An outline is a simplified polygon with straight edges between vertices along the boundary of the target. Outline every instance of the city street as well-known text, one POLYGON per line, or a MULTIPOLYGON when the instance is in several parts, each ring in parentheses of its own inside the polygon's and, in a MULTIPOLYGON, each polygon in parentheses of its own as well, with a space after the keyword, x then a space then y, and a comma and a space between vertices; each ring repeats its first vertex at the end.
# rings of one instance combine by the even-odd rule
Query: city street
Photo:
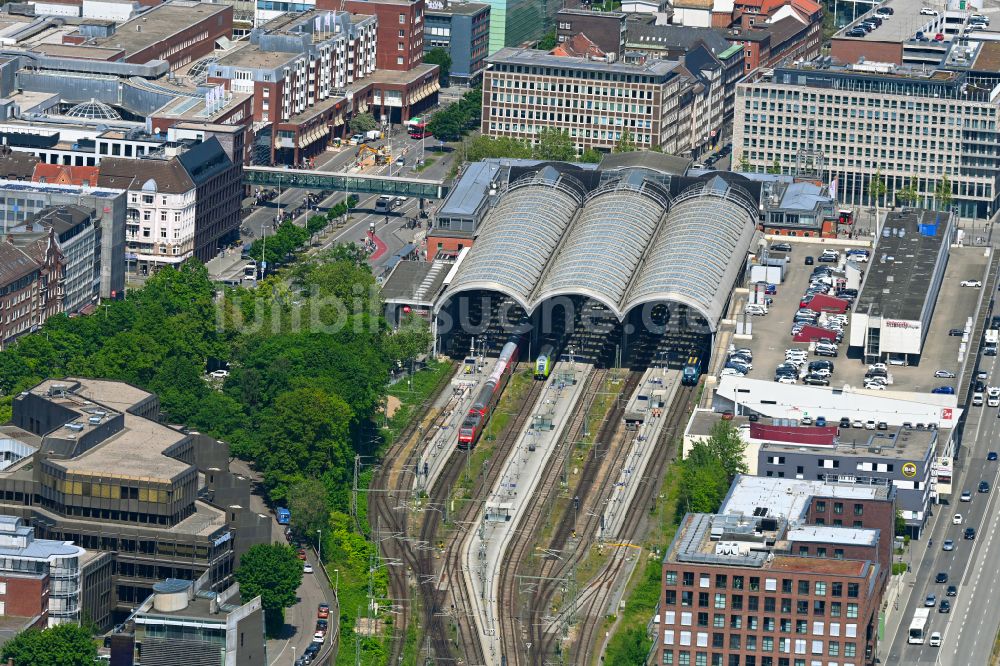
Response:
MULTIPOLYGON (((899 600, 901 615, 898 629, 888 649, 883 648, 882 664, 940 664, 944 666, 967 666, 973 664, 987 664, 1000 621, 1000 616, 995 611, 995 596, 1000 577, 1000 552, 991 544, 999 526, 996 508, 1000 467, 996 461, 986 461, 987 451, 999 449, 1000 423, 997 407, 971 407, 956 471, 953 497, 935 508, 934 525, 928 537, 934 541, 929 547, 927 540, 911 542, 909 555, 916 574, 912 587, 905 588, 899 600), (958 596, 950 599, 952 606, 950 615, 932 611, 927 632, 941 631, 943 639, 941 648, 907 643, 908 628, 915 609, 922 606, 927 594, 936 594, 938 605, 944 597, 949 583, 958 586, 958 596), (975 541, 964 540, 963 533, 967 527, 976 528, 975 541), (949 580, 946 585, 933 582, 938 572, 948 573, 949 580), (959 495, 966 490, 972 491, 972 502, 959 502, 959 495), (981 480, 990 483, 990 493, 976 492, 981 480), (946 538, 954 541, 955 549, 948 553, 942 547, 946 538), (962 525, 954 525, 952 519, 957 512, 963 516, 962 525)), ((1000 365, 995 357, 982 357, 981 368, 989 373, 988 386, 1000 383, 1000 365)))

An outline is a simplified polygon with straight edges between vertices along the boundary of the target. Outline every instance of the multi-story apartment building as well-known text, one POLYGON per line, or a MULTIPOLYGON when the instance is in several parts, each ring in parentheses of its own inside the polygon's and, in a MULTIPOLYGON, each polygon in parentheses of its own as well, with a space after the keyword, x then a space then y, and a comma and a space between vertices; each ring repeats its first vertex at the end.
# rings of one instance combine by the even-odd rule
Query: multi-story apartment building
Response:
POLYGON ((424 34, 424 48, 425 54, 435 48, 443 48, 448 51, 451 58, 451 67, 449 73, 450 83, 460 85, 470 85, 479 79, 485 67, 489 41, 490 9, 488 4, 472 2, 442 2, 440 7, 428 8, 425 13, 424 34))
POLYGON ((234 564, 249 546, 270 539, 270 520, 249 510, 249 482, 228 472, 229 448, 212 438, 160 425, 158 397, 124 383, 86 379, 68 379, 59 381, 49 380, 14 398, 12 422, 0 428, 5 448, 0 473, 0 505, 4 514, 28 519, 42 538, 71 541, 87 549, 107 553, 114 557, 114 576, 105 596, 103 612, 91 612, 92 619, 109 618, 113 610, 127 614, 150 595, 153 584, 166 578, 195 580, 207 573, 206 589, 223 590, 231 584, 234 564))
POLYGON ((17 245, 6 238, 0 240, 0 349, 4 348, 19 336, 37 329, 49 317, 62 312, 62 256, 57 249, 55 239, 50 235, 45 238, 17 245))
POLYGON ((609 152, 626 131, 639 148, 657 148, 671 154, 698 154, 720 129, 723 110, 723 80, 720 63, 708 54, 684 62, 652 59, 636 64, 600 61, 553 55, 538 50, 507 48, 490 58, 491 69, 484 75, 482 133, 488 136, 508 136, 532 142, 543 127, 568 130, 578 150, 596 149, 609 152), (705 115, 693 116, 696 109, 705 110, 705 115))
POLYGON ((869 204, 869 182, 880 172, 887 189, 886 202, 895 201, 895 193, 913 182, 918 190, 920 205, 934 206, 935 190, 947 177, 959 215, 983 217, 997 211, 1000 173, 1000 144, 997 132, 998 101, 979 77, 969 72, 916 68, 885 63, 864 63, 844 66, 834 65, 828 59, 778 68, 749 77, 737 86, 733 147, 735 159, 745 158, 758 171, 778 163, 784 172, 793 172, 803 151, 822 153, 822 168, 829 182, 834 180, 839 201, 858 205, 869 204))
POLYGON ((363 110, 366 106, 362 96, 355 100, 347 98, 348 91, 354 91, 361 80, 371 75, 376 69, 376 18, 326 10, 315 10, 282 16, 253 31, 248 44, 227 54, 209 67, 207 81, 223 85, 231 91, 253 95, 253 114, 255 123, 271 124, 271 161, 297 164, 324 150, 335 127, 345 128, 352 107, 363 110))
POLYGON ((656 663, 672 666, 683 664, 772 666, 812 663, 837 666, 875 664, 882 595, 890 573, 895 502, 893 488, 844 486, 812 481, 741 476, 736 479, 718 514, 686 514, 664 558, 656 663))
POLYGON ((0 219, 10 228, 23 225, 44 209, 51 206, 74 205, 93 211, 92 223, 100 230, 100 298, 112 298, 123 294, 125 283, 125 216, 126 200, 124 191, 95 187, 0 180, 0 219))

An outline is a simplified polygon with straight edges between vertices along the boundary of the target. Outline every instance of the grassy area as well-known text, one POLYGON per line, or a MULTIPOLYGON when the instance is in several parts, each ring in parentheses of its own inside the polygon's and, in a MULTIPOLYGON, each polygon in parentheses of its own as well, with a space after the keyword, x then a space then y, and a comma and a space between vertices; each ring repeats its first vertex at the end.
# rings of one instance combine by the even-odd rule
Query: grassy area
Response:
POLYGON ((991 654, 989 662, 989 666, 996 666, 1000 665, 1000 631, 995 638, 994 645, 991 654))
POLYGON ((429 157, 424 160, 423 164, 418 165, 414 170, 417 172, 421 172, 436 162, 436 158, 429 157))
POLYGON ((425 370, 419 371, 412 377, 412 381, 403 380, 389 388, 388 394, 400 400, 401 404, 382 430, 386 448, 392 444, 402 431, 408 427, 415 415, 422 413, 420 407, 437 395, 454 372, 454 364, 450 359, 442 361, 429 361, 425 370))

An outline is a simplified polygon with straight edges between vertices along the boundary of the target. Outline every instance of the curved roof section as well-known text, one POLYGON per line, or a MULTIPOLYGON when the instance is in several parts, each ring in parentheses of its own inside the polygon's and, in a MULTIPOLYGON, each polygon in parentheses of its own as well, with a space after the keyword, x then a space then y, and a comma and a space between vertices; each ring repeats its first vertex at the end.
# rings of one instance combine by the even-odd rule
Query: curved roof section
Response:
POLYGON ((605 304, 621 318, 621 305, 633 276, 664 212, 669 207, 669 197, 661 188, 636 173, 601 187, 589 196, 583 210, 540 283, 533 299, 536 304, 553 296, 583 293, 605 304))
POLYGON ((112 107, 102 102, 92 98, 91 100, 77 104, 66 112, 65 116, 96 120, 121 120, 120 114, 112 107))
POLYGON ((743 264, 742 259, 750 248, 757 214, 753 199, 741 188, 733 186, 721 178, 716 177, 687 189, 677 197, 627 296, 626 311, 644 303, 660 301, 673 301, 686 304, 702 314, 714 331, 720 318, 731 287, 743 264))
POLYGON ((539 171, 519 179, 504 192, 449 288, 452 294, 473 289, 495 290, 513 297, 528 311, 531 294, 560 239, 572 220, 583 197, 583 188, 574 179, 547 166, 539 171))

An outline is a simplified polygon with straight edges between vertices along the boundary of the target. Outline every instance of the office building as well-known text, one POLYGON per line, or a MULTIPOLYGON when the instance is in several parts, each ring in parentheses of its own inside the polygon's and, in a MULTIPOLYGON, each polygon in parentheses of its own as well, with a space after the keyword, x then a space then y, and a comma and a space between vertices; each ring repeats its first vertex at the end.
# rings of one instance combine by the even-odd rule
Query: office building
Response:
POLYGON ((241 599, 237 583, 220 592, 211 590, 206 575, 197 580, 167 579, 153 585, 153 594, 140 605, 123 631, 132 634, 134 641, 124 642, 125 654, 118 654, 117 646, 112 647, 112 664, 117 658, 129 663, 140 663, 144 666, 172 666, 177 664, 178 653, 183 652, 185 664, 192 666, 238 665, 243 666, 266 666, 264 615, 260 598, 241 599))
POLYGON ((100 279, 99 298, 113 298, 123 294, 125 283, 125 219, 126 199, 123 191, 96 187, 0 180, 0 217, 9 228, 21 228, 45 208, 63 206, 77 206, 92 212, 91 222, 100 232, 100 258, 99 263, 100 279))
POLYGON ((451 59, 449 78, 451 85, 469 86, 478 81, 486 65, 489 42, 490 8, 488 4, 472 2, 456 2, 450 1, 434 3, 435 7, 427 7, 425 14, 424 35, 424 50, 425 54, 436 48, 442 48, 449 52, 451 59))
POLYGON ((3 513, 28 520, 41 538, 71 541, 86 549, 110 554, 114 560, 114 575, 109 584, 105 612, 93 616, 110 618, 112 613, 128 614, 149 596, 154 583, 166 577, 195 580, 206 574, 205 589, 222 590, 232 584, 232 571, 240 555, 253 544, 269 541, 270 520, 249 510, 249 481, 228 472, 228 446, 211 438, 160 425, 157 396, 123 383, 88 379, 48 380, 14 398, 12 422, 0 428, 7 449, 0 470, 0 503, 3 513))
MULTIPOLYGON (((35 538, 35 529, 27 526, 21 518, 0 514, 0 614, 31 618, 40 613, 45 619, 44 624, 49 627, 65 623, 78 623, 85 618, 93 617, 92 613, 101 613, 100 607, 89 607, 84 604, 83 582, 85 578, 99 588, 102 580, 110 581, 112 569, 110 555, 90 552, 68 541, 58 541, 35 538)), ((101 597, 91 595, 95 600, 101 597)))
POLYGON ((158 60, 168 61, 171 69, 176 69, 209 55, 214 51, 216 40, 222 38, 231 39, 233 35, 233 7, 229 5, 183 0, 171 0, 153 7, 132 19, 112 29, 112 35, 88 38, 84 33, 64 43, 81 45, 79 57, 86 57, 87 47, 116 50, 118 55, 112 59, 126 63, 144 64, 158 60))
POLYGON ((961 216, 987 217, 997 210, 1000 149, 996 125, 998 101, 990 92, 994 86, 983 87, 981 77, 970 72, 920 68, 869 62, 845 66, 832 64, 828 58, 757 73, 737 85, 733 148, 735 159, 744 158, 760 172, 777 162, 784 172, 792 172, 802 151, 821 155, 825 182, 836 182, 837 197, 843 204, 870 205, 869 184, 878 171, 886 184, 885 202, 895 202, 898 191, 915 184, 920 205, 932 209, 936 190, 947 177, 953 196, 952 204, 961 216))
POLYGON ((562 43, 567 41, 579 34, 584 34, 606 53, 613 54, 619 59, 624 53, 626 30, 626 14, 620 11, 610 12, 598 12, 581 9, 571 9, 563 8, 556 13, 557 42, 562 43))
POLYGON ((680 664, 776 664, 811 660, 826 664, 873 664, 878 645, 879 616, 884 588, 891 572, 895 493, 891 487, 838 485, 816 481, 738 476, 717 514, 686 514, 664 558, 655 663, 673 666, 680 664))
POLYGON ((231 161, 217 139, 213 137, 199 143, 168 148, 165 152, 134 159, 107 157, 100 162, 100 186, 128 190, 126 243, 129 270, 145 275, 167 265, 176 265, 192 256, 206 262, 214 257, 220 248, 238 236, 242 164, 231 161))
POLYGON ((100 298, 101 229, 95 221, 96 215, 95 211, 84 206, 69 204, 44 208, 22 224, 8 226, 8 238, 25 249, 31 244, 40 248, 53 244, 50 254, 60 253, 62 272, 49 272, 49 278, 56 281, 61 292, 62 311, 68 313, 84 313, 92 310, 100 298))
MULTIPOLYGON (((531 49, 506 48, 489 58, 490 72, 484 77, 483 94, 482 134, 493 137, 507 136, 532 142, 543 127, 568 130, 579 152, 592 148, 610 152, 626 131, 639 148, 658 148, 669 154, 681 154, 692 149, 690 110, 682 104, 691 80, 677 61, 651 60, 636 65, 557 56, 531 49)), ((711 130, 709 122, 701 122, 698 136, 711 130)), ((721 116, 722 102, 720 93, 718 106, 721 116)))
POLYGON ((544 36, 553 26, 556 12, 563 7, 563 3, 556 0, 487 0, 490 7, 490 36, 488 53, 492 55, 504 47, 522 47, 531 46, 544 36))
POLYGON ((911 366, 919 363, 947 266, 954 229, 954 220, 952 214, 919 209, 904 209, 887 213, 874 249, 873 258, 885 256, 884 260, 873 261, 867 271, 867 277, 851 314, 850 345, 868 362, 903 361, 911 366))

